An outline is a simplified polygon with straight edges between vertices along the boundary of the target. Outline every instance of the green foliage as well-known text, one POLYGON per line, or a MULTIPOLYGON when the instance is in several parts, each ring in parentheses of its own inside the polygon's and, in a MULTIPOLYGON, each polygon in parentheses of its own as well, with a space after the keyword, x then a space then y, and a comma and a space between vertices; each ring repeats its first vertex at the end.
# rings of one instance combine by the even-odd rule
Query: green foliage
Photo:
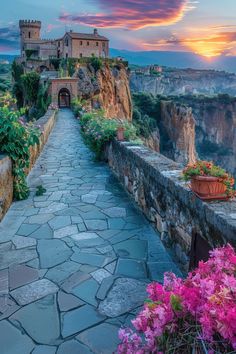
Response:
POLYGON ((27 61, 28 60, 29 60, 33 54, 37 53, 37 50, 33 49, 26 49, 25 52, 27 61))
POLYGON ((38 196, 42 196, 45 192, 46 194, 46 189, 41 185, 40 185, 36 187, 36 191, 35 195, 38 196))
POLYGON ((68 74, 71 78, 75 72, 76 68, 76 66, 78 63, 78 59, 76 58, 68 58, 67 61, 67 68, 68 74))
POLYGON ((83 111, 84 100, 78 97, 79 98, 73 99, 72 98, 71 107, 76 117, 82 116, 81 115, 83 111))
POLYGON ((102 63, 102 59, 94 56, 92 57, 90 62, 96 73, 98 71, 102 68, 103 61, 102 63))
POLYGON ((24 73, 24 69, 23 66, 15 61, 13 61, 12 66, 12 77, 14 81, 13 88, 13 95, 16 97, 17 101, 17 106, 19 109, 23 107, 24 102, 24 98, 22 82, 21 78, 24 73))
POLYGON ((24 124, 23 120, 19 118, 22 112, 9 110, 11 109, 5 106, 0 108, 0 151, 8 154, 11 159, 13 163, 14 189, 14 197, 19 200, 27 198, 29 191, 26 181, 26 170, 29 166, 30 156, 30 146, 34 145, 34 144, 39 142, 38 138, 40 134, 39 130, 30 124, 24 124))
POLYGON ((33 72, 28 73, 21 76, 22 83, 25 101, 25 103, 31 106, 32 106, 36 103, 38 95, 39 86, 40 80, 40 75, 37 73, 33 71, 33 72))
MULTIPOLYGON (((32 118, 35 118, 37 119, 44 115, 46 112, 50 103, 51 103, 51 99, 48 93, 49 85, 50 84, 40 84, 37 96, 36 109, 36 115, 32 118)), ((29 117, 31 118, 33 117, 29 117)))
POLYGON ((51 58, 50 61, 50 65, 52 65, 56 71, 59 69, 61 60, 60 58, 51 58))
POLYGON ((127 121, 120 121, 116 119, 105 119, 102 110, 98 110, 90 113, 83 114, 80 119, 80 123, 82 128, 83 135, 86 143, 95 154, 96 159, 101 159, 103 154, 105 144, 115 138, 117 133, 117 128, 120 126, 124 127, 124 135, 126 140, 135 140, 137 137, 136 132, 136 128, 132 124, 127 121))

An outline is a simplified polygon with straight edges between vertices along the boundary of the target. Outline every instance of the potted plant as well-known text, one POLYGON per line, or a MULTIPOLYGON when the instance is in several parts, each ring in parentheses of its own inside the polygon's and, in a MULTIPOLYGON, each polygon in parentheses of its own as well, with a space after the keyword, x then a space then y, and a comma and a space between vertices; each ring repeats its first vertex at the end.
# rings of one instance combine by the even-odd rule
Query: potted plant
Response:
POLYGON ((193 164, 188 164, 186 168, 184 168, 183 173, 183 177, 185 181, 190 181, 190 187, 195 194, 202 200, 222 200, 231 198, 236 196, 236 193, 233 187, 234 185, 234 178, 223 169, 215 165, 211 162, 207 161, 198 161, 193 164))
POLYGON ((118 125, 117 130, 117 140, 119 141, 123 141, 125 140, 124 135, 125 128, 121 125, 118 125))

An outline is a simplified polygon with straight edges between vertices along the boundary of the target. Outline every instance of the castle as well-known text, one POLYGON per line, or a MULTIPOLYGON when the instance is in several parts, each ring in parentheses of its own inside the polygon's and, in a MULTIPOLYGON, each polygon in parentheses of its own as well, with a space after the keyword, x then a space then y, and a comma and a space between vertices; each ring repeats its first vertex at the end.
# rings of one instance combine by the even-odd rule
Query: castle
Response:
POLYGON ((62 38, 51 40, 47 40, 41 39, 40 33, 41 27, 41 21, 27 20, 19 20, 21 59, 34 59, 47 60, 51 58, 78 58, 95 56, 105 58, 109 57, 109 41, 106 37, 99 35, 97 29, 94 29, 93 33, 88 34, 82 33, 77 33, 72 31, 66 32, 62 38))

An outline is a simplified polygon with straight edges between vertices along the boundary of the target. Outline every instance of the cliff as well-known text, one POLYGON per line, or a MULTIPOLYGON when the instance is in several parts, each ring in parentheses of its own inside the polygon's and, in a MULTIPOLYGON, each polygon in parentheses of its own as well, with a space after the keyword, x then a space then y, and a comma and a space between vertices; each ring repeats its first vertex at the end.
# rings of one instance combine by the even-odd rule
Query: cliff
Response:
POLYGON ((231 95, 236 95, 236 75, 222 71, 208 70, 180 69, 173 69, 163 68, 163 72, 159 74, 147 74, 132 72, 130 76, 130 83, 131 91, 136 92, 143 92, 150 93, 154 95, 168 95, 191 94, 210 94, 227 93, 231 95))
POLYGON ((186 106, 182 105, 178 105, 171 101, 161 101, 161 110, 160 114, 161 118, 159 124, 160 133, 161 137, 161 152, 166 156, 172 159, 177 162, 185 164, 189 162, 193 163, 196 159, 195 142, 195 121, 192 113, 192 109, 186 106))
POLYGON ((115 118, 131 120, 132 118, 132 103, 129 85, 129 78, 128 73, 125 67, 122 63, 112 66, 105 64, 96 73, 91 64, 80 66, 74 76, 79 78, 79 93, 83 99, 87 99, 90 103, 92 108, 99 108, 104 109, 106 118, 115 118))

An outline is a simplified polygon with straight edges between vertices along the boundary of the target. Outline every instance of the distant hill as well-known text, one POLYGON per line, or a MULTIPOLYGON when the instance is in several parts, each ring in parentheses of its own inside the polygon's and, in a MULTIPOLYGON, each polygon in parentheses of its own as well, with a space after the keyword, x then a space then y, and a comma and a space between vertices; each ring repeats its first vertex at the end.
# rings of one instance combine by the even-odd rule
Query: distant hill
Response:
POLYGON ((144 66, 154 64, 158 64, 164 66, 180 68, 210 69, 220 70, 224 70, 230 72, 236 72, 236 56, 232 57, 220 56, 209 60, 191 52, 181 52, 159 51, 136 51, 138 52, 131 51, 114 49, 110 49, 110 54, 112 57, 119 56, 124 57, 131 64, 144 66))
POLYGON ((6 60, 10 62, 11 64, 17 56, 18 55, 12 55, 0 54, 0 60, 6 60))

